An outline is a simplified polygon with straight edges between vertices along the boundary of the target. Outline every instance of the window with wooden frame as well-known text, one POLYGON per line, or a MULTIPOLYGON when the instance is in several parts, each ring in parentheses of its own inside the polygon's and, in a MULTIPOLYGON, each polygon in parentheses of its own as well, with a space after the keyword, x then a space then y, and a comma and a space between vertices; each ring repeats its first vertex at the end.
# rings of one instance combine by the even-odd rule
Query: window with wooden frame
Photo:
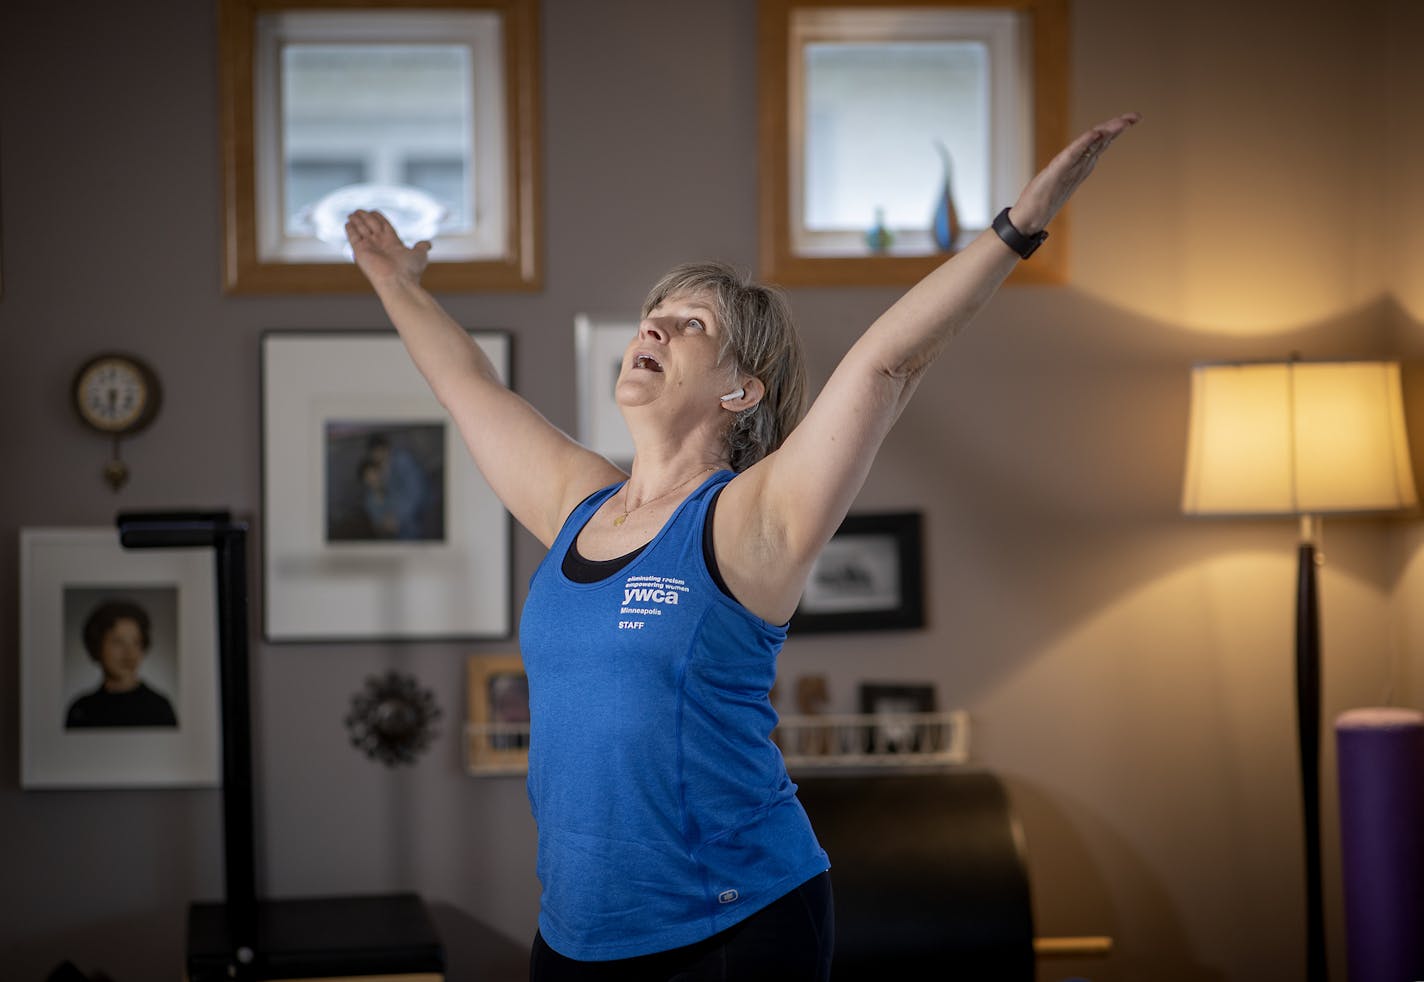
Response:
POLYGON ((328 292, 365 290, 367 285, 350 261, 343 235, 344 215, 359 207, 383 209, 407 242, 426 237, 435 243, 424 282, 434 290, 460 291, 536 289, 541 283, 538 246, 536 0, 220 0, 220 41, 224 207, 224 288, 230 292, 328 292))
MULTIPOLYGON (((900 0, 884 5, 848 0, 760 0, 760 237, 762 277, 786 285, 907 285, 917 281, 981 231, 1066 140, 1067 84, 1067 0, 900 0)), ((1060 213, 1043 248, 1014 272, 1010 282, 1062 283, 1065 273, 1067 215, 1060 213)))

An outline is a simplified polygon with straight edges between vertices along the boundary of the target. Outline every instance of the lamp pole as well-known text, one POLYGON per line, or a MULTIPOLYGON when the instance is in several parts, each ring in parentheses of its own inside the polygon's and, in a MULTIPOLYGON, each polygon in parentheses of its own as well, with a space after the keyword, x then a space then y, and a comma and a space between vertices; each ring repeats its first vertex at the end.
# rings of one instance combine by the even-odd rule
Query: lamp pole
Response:
POLYGON ((1296 623, 1296 696, 1299 754, 1304 823, 1306 892, 1307 982, 1325 982, 1328 976, 1325 953, 1320 817, 1320 648, 1318 600, 1316 571, 1319 560, 1316 545, 1317 519, 1313 516, 1301 516, 1301 540, 1298 552, 1296 623))

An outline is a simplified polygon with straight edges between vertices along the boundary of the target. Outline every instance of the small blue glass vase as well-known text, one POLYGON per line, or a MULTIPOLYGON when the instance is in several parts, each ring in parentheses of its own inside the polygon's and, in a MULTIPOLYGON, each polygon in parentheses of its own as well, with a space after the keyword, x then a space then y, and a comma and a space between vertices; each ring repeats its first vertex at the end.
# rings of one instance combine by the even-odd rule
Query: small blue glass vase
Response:
POLYGON ((880 254, 886 252, 893 242, 894 238, 893 234, 885 224, 884 207, 876 207, 875 212, 875 223, 866 233, 865 240, 868 247, 873 254, 880 254))
POLYGON ((953 252, 961 230, 953 198, 952 183, 952 161, 947 147, 940 141, 935 141, 935 145, 940 154, 942 162, 943 181, 941 191, 938 197, 931 225, 934 241, 939 250, 945 252, 953 252))

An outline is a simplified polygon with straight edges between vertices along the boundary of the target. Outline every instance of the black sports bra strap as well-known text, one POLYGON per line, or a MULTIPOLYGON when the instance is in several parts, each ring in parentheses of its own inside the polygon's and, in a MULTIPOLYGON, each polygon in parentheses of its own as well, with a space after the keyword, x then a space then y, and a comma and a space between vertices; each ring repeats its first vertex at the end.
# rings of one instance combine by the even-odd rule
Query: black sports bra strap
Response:
POLYGON ((702 547, 705 564, 710 575, 714 582, 727 597, 734 600, 738 599, 732 593, 726 584, 721 574, 715 555, 712 530, 713 526, 713 518, 720 495, 727 485, 724 484, 713 493, 707 509, 703 528, 702 547))

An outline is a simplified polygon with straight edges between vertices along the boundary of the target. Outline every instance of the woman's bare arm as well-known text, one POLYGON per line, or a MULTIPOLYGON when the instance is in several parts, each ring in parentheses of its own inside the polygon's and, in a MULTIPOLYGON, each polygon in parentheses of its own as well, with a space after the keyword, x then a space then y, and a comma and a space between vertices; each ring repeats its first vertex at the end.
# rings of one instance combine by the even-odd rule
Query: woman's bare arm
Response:
POLYGON ((379 212, 357 211, 350 216, 346 230, 357 264, 369 279, 414 362, 452 418, 482 474, 513 517, 545 545, 551 545, 569 511, 590 492, 625 476, 617 467, 568 437, 501 381, 490 361, 471 338, 419 283, 431 244, 423 241, 408 249, 379 212))
MULTIPOLYGON (((988 230, 918 283, 871 325, 843 358, 804 419, 779 449, 746 471, 725 491, 715 527, 717 555, 728 585, 737 596, 758 598, 751 608, 770 622, 784 622, 794 611, 814 559, 842 521, 866 479, 874 456, 926 371, 950 340, 983 308, 1020 259, 992 230, 988 230)), ((1067 146, 1025 188, 1008 215, 1015 228, 1029 236, 1043 229, 1092 170, 1100 153, 1139 118, 1133 113, 1100 123, 1067 146)))

